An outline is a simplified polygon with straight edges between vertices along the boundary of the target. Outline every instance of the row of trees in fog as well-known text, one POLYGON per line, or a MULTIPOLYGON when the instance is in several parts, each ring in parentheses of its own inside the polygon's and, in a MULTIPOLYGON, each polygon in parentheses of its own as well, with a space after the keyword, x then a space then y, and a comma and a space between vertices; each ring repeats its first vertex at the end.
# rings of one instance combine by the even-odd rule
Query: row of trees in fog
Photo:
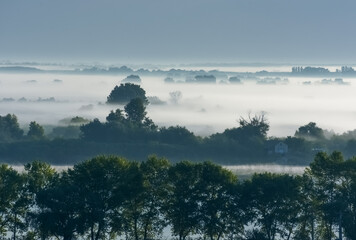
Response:
POLYGON ((110 239, 121 237, 125 239, 145 240, 162 238, 163 231, 180 240, 189 239, 208 239, 212 240, 227 239, 271 240, 276 239, 335 239, 335 234, 345 236, 350 239, 356 239, 356 159, 344 160, 340 152, 335 152, 330 155, 323 153, 317 154, 314 161, 301 176, 268 173, 256 174, 244 181, 240 181, 232 172, 210 162, 194 163, 187 161, 179 162, 173 165, 165 159, 152 156, 142 162, 128 161, 123 158, 112 156, 99 156, 77 164, 72 168, 59 172, 46 163, 36 161, 25 165, 24 172, 18 172, 4 164, 0 165, 0 233, 14 240, 19 239, 110 239))
POLYGON ((101 154, 115 154, 124 156, 131 159, 141 159, 152 153, 167 157, 174 161, 185 159, 202 161, 208 159, 225 164, 248 163, 264 163, 273 162, 299 164, 310 164, 316 151, 325 151, 337 149, 342 151, 348 158, 356 154, 356 134, 353 132, 327 137, 322 129, 312 122, 298 128, 294 137, 280 138, 268 137, 269 123, 263 114, 238 119, 238 126, 207 137, 200 137, 182 126, 158 127, 147 115, 145 101, 139 98, 134 98, 125 105, 123 109, 118 108, 108 114, 105 122, 97 119, 90 121, 77 116, 67 120, 70 125, 55 127, 50 135, 45 135, 43 127, 35 122, 30 122, 29 129, 26 135, 20 127, 16 116, 10 114, 0 117, 0 155, 5 162, 27 162, 35 159, 39 159, 58 164, 72 164, 84 158, 88 158, 101 154), (288 152, 283 154, 273 152, 275 145, 283 141, 288 147, 288 152))
MULTIPOLYGON (((146 108, 149 101, 144 90, 138 85, 127 83, 115 87, 107 98, 107 104, 116 107, 124 105, 122 109, 118 108, 110 112, 104 122, 98 119, 88 120, 78 116, 67 119, 67 125, 54 127, 46 137, 44 128, 34 121, 30 123, 27 135, 19 126, 16 115, 0 116, 0 155, 5 162, 27 162, 35 159, 39 159, 58 164, 71 164, 82 159, 92 157, 99 154, 117 154, 133 159, 140 159, 152 153, 168 157, 174 161, 186 159, 203 161, 207 159, 226 164, 268 162, 288 163, 305 165, 310 163, 317 151, 332 151, 336 149, 342 151, 348 158, 356 154, 356 131, 340 135, 326 136, 325 131, 312 122, 298 128, 293 136, 282 138, 268 137, 269 123, 263 114, 238 119, 238 126, 204 137, 197 136, 183 126, 158 127, 147 115, 146 108), (275 146, 282 142, 288 146, 288 152, 281 153, 275 152, 275 146)), ((179 94, 172 93, 173 98, 179 98, 179 94)))

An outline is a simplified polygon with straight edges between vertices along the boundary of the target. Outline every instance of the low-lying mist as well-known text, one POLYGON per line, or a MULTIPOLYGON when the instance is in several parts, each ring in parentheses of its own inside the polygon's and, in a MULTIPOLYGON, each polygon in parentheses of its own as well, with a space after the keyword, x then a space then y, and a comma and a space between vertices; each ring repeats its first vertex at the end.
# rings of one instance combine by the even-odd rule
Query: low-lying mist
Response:
MULTIPOLYGON (((148 116, 159 126, 182 125, 199 135, 205 136, 216 132, 220 132, 227 128, 238 126, 237 120, 241 116, 245 117, 250 113, 266 112, 270 125, 269 136, 282 136, 293 135, 298 127, 312 121, 317 123, 323 129, 332 129, 339 133, 355 129, 356 109, 354 103, 356 99, 355 90, 353 79, 347 79, 348 85, 316 84, 323 79, 315 78, 288 78, 288 84, 258 84, 253 80, 243 80, 241 84, 212 84, 164 83, 164 77, 153 77, 139 76, 142 80, 141 86, 145 89, 147 96, 154 97, 155 101, 147 107, 148 116), (180 92, 180 98, 173 99, 171 92, 180 92), (312 84, 303 84, 310 81, 312 84)), ((110 110, 124 107, 105 104, 106 98, 115 85, 119 85, 126 76, 94 75, 44 74, 6 74, 0 73, 0 116, 11 112, 17 116, 21 125, 26 125, 31 121, 36 121, 41 124, 57 125, 61 119, 76 116, 81 116, 89 119, 98 118, 104 121, 110 110)))
POLYGON ((296 166, 284 165, 270 164, 260 165, 256 164, 253 164, 249 165, 244 165, 224 166, 224 167, 228 169, 234 173, 238 176, 247 176, 252 175, 255 173, 262 173, 267 172, 281 174, 285 173, 293 175, 302 175, 304 172, 306 167, 304 166, 296 166))

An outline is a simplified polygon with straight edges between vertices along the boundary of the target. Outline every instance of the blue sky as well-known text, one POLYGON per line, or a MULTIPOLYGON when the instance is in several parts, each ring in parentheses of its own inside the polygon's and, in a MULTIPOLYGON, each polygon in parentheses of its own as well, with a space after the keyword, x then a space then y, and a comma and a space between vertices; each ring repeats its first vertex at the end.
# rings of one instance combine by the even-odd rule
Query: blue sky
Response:
POLYGON ((115 0, 34 0, 12 1, 0 0, 0 60, 53 61, 76 61, 164 63, 222 62, 317 63, 356 63, 356 22, 355 17, 356 1, 304 0, 185 0, 178 1, 168 0, 131 0, 127 1, 115 0))

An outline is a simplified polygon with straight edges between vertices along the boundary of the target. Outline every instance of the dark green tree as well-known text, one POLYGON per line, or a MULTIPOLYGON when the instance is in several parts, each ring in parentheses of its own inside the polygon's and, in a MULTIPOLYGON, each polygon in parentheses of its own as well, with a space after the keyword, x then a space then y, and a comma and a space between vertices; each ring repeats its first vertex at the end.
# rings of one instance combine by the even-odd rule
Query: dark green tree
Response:
POLYGON ((129 235, 136 240, 143 240, 159 238, 165 226, 166 226, 165 221, 162 217, 163 212, 162 207, 166 198, 167 192, 168 169, 170 165, 167 160, 151 156, 145 161, 141 163, 139 167, 140 177, 135 179, 142 181, 137 183, 133 183, 133 189, 136 193, 133 197, 126 202, 125 208, 124 212, 125 212, 126 225, 128 228, 129 235))
POLYGON ((315 190, 315 183, 309 169, 306 169, 302 176, 298 177, 300 182, 301 191, 299 205, 300 203, 299 215, 299 219, 294 236, 294 240, 304 240, 309 239, 313 240, 317 238, 316 231, 317 223, 320 213, 319 202, 317 198, 317 194, 315 190))
POLYGON ((102 155, 75 165, 73 169, 69 169, 68 173, 71 179, 79 186, 78 195, 80 221, 83 223, 83 229, 88 231, 89 238, 92 240, 104 239, 111 234, 122 232, 122 213, 123 203, 129 199, 133 193, 130 188, 130 183, 134 181, 136 174, 132 174, 133 171, 128 171, 133 165, 122 158, 112 156, 106 157, 102 155))
POLYGON ((314 189, 317 195, 318 206, 321 211, 321 223, 318 227, 318 231, 321 238, 329 240, 333 239, 334 235, 333 226, 338 226, 339 222, 340 212, 343 208, 341 198, 340 186, 342 182, 340 179, 340 169, 344 161, 342 154, 339 152, 334 152, 329 155, 323 152, 320 152, 315 156, 314 160, 310 165, 310 173, 312 177, 315 184, 314 189))
POLYGON ((178 126, 172 126, 167 128, 163 127, 159 129, 160 137, 160 141, 164 143, 182 145, 189 145, 194 144, 198 142, 197 139, 198 139, 194 134, 184 127, 178 126))
POLYGON ((269 124, 264 114, 262 113, 263 114, 253 116, 253 117, 249 115, 248 119, 246 119, 242 117, 238 120, 240 126, 238 128, 226 129, 223 134, 229 138, 233 139, 241 143, 242 144, 252 145, 255 143, 259 144, 266 140, 267 136, 267 133, 269 129, 269 124))
POLYGON ((25 219, 26 215, 25 215, 28 208, 28 203, 27 199, 25 195, 25 184, 24 177, 15 170, 5 164, 1 164, 0 167, 0 234, 4 235, 8 232, 12 232, 12 239, 15 240, 19 237, 19 233, 22 233, 26 230, 27 226, 25 219))
POLYGON ((315 122, 311 122, 307 124, 298 128, 299 129, 295 132, 295 136, 298 137, 305 138, 311 140, 323 139, 325 138, 323 130, 317 126, 315 122))
POLYGON ((240 127, 240 129, 242 129, 244 133, 244 135, 248 135, 253 136, 260 137, 264 139, 267 137, 267 133, 269 129, 269 124, 264 113, 259 114, 261 115, 250 116, 249 114, 248 119, 246 119, 242 117, 238 120, 240 127))
POLYGON ((143 104, 148 104, 148 100, 147 99, 145 90, 143 89, 138 85, 130 83, 126 83, 124 84, 120 84, 120 86, 115 86, 108 97, 107 98, 107 103, 112 104, 125 104, 129 102, 133 99, 135 98, 139 98, 145 103, 143 104))
POLYGON ((31 121, 29 125, 29 130, 27 134, 28 137, 33 140, 39 140, 44 138, 44 131, 43 127, 34 121, 31 121))
POLYGON ((33 162, 25 164, 24 166, 27 185, 27 189, 33 196, 35 195, 52 181, 52 178, 56 176, 56 172, 54 168, 52 167, 47 163, 39 161, 33 161, 33 162))
POLYGON ((199 192, 199 208, 200 230, 202 234, 212 240, 218 240, 227 236, 230 231, 235 228, 241 230, 243 223, 236 224, 237 222, 234 213, 235 211, 240 212, 239 205, 235 203, 234 192, 237 182, 237 177, 232 172, 210 162, 205 162, 198 165, 200 169, 200 177, 197 189, 199 192), (238 207, 235 210, 234 207, 238 207))
POLYGON ((0 116, 0 142, 10 142, 14 141, 19 140, 23 137, 23 131, 24 130, 20 129, 18 121, 16 116, 14 115, 8 114, 5 116, 0 116))
POLYGON ((172 235, 178 236, 179 240, 185 240, 190 234, 197 233, 199 228, 199 192, 197 188, 197 185, 199 181, 199 169, 196 164, 190 162, 184 161, 178 163, 169 169, 169 192, 167 196, 167 201, 165 207, 165 216, 172 228, 172 235))
POLYGON ((125 119, 124 114, 123 116, 122 110, 118 109, 116 109, 115 112, 111 110, 109 114, 106 118, 107 122, 114 123, 123 122, 125 119))
POLYGON ((298 222, 300 187, 299 189, 299 184, 295 177, 286 174, 282 175, 267 173, 262 174, 257 174, 253 175, 252 179, 245 182, 245 192, 250 196, 250 205, 249 209, 252 217, 252 223, 263 233, 265 238, 269 240, 273 240, 278 236, 282 239, 290 239, 298 222))
POLYGON ((48 236, 60 237, 64 240, 69 240, 74 239, 75 236, 83 233, 83 224, 81 224, 80 213, 79 211, 81 202, 78 201, 79 197, 79 185, 75 184, 67 173, 68 172, 62 172, 62 174, 51 179, 51 181, 49 185, 41 190, 36 194, 36 201, 38 209, 34 215, 37 225, 41 232, 48 236))
POLYGON ((133 98, 125 107, 125 111, 127 115, 127 119, 132 122, 136 124, 141 125, 146 116, 146 108, 142 99, 138 98, 133 98))
POLYGON ((33 230, 31 234, 41 239, 47 238, 47 232, 41 231, 37 219, 37 207, 38 207, 36 199, 37 194, 51 184, 53 178, 57 177, 57 172, 47 163, 39 161, 34 161, 29 163, 24 166, 24 171, 25 169, 24 175, 26 179, 26 195, 28 196, 29 200, 28 206, 29 208, 27 220, 31 226, 33 230))
POLYGON ((341 190, 341 201, 345 201, 343 205, 344 209, 341 214, 342 220, 342 225, 345 232, 345 236, 351 239, 356 239, 356 157, 353 158, 346 161, 342 164, 341 171, 340 176, 341 174, 343 180, 341 190))
POLYGON ((92 140, 90 141, 96 140, 100 140, 105 139, 106 135, 105 134, 105 126, 98 120, 100 119, 95 119, 88 124, 80 126, 81 134, 82 132, 81 137, 86 140, 92 140))

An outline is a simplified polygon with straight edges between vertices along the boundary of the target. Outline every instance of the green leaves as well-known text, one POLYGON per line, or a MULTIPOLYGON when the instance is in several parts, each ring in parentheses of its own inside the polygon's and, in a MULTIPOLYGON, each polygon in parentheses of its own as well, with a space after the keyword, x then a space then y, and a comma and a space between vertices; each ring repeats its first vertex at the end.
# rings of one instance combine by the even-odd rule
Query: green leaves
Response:
POLYGON ((300 195, 298 178, 284 174, 282 175, 267 173, 256 174, 244 184, 245 190, 244 192, 249 196, 249 210, 252 217, 250 222, 252 223, 260 228, 266 239, 272 240, 278 235, 282 237, 291 235, 298 221, 298 214, 300 210, 299 205, 300 195))
POLYGON ((211 162, 194 163, 187 161, 177 163, 172 166, 166 159, 153 156, 142 162, 129 161, 115 156, 99 156, 80 163, 65 171, 57 172, 48 164, 37 161, 27 164, 24 172, 20 173, 6 165, 0 165, 0 233, 4 235, 11 233, 13 239, 26 237, 38 238, 49 238, 54 237, 66 240, 82 238, 94 240, 121 237, 138 240, 160 239, 164 228, 170 226, 173 235, 181 240, 198 236, 205 239, 215 240, 226 239, 297 239, 331 239, 335 237, 335 227, 340 226, 343 234, 350 239, 355 239, 356 233, 356 159, 344 160, 340 153, 336 152, 330 154, 318 153, 314 161, 302 176, 291 176, 287 174, 273 174, 269 173, 255 174, 252 178, 240 183, 232 172, 211 162))
POLYGON ((120 86, 115 86, 108 97, 107 98, 107 103, 112 104, 125 104, 131 101, 131 100, 135 98, 140 98, 147 105, 148 101, 145 94, 146 94, 145 90, 144 90, 138 85, 130 83, 126 83, 124 84, 120 84, 120 86))

